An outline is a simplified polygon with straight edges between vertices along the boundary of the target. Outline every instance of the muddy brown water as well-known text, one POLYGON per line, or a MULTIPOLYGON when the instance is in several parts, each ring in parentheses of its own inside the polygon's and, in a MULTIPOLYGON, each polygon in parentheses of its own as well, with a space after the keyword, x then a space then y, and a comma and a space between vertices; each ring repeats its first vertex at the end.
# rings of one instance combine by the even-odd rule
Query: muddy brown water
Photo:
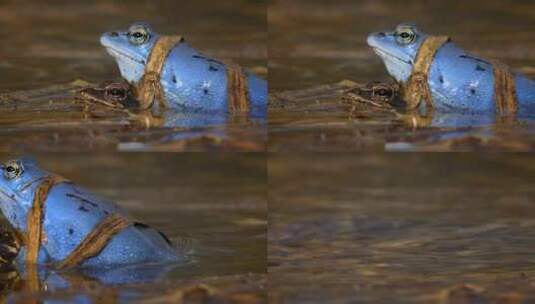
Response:
MULTIPOLYGON (((530 77, 535 78, 535 55, 534 40, 535 14, 534 5, 532 1, 494 0, 482 2, 476 1, 425 1, 365 0, 359 1, 343 0, 327 1, 289 0, 272 2, 268 16, 269 32, 269 82, 271 95, 293 94, 297 91, 312 89, 346 80, 362 83, 373 81, 388 81, 389 77, 381 61, 366 44, 366 38, 369 33, 382 30, 392 29, 400 22, 412 22, 428 33, 448 35, 462 47, 480 56, 500 60, 530 77)), ((423 128, 416 130, 395 120, 368 113, 356 119, 349 119, 347 108, 339 106, 337 98, 310 95, 291 111, 277 109, 270 110, 269 139, 269 151, 329 151, 400 150, 405 151, 498 150, 533 151, 533 125, 525 126, 527 122, 477 126, 439 130, 432 128, 423 128), (310 108, 310 103, 317 103, 315 109, 310 108), (453 132, 455 136, 447 136, 453 132)))
POLYGON ((535 267, 533 261, 534 216, 533 205, 535 194, 532 187, 535 167, 530 155, 444 154, 342 154, 320 153, 316 154, 272 154, 269 161, 268 176, 270 183, 268 240, 268 279, 270 300, 275 303, 530 303, 534 301, 535 267))
MULTIPOLYGON (((261 154, 233 155, 184 154, 180 153, 86 154, 56 154, 34 155, 42 168, 61 175, 89 189, 95 193, 115 201, 130 212, 135 219, 161 230, 176 244, 183 244, 189 248, 185 262, 177 265, 157 281, 146 284, 105 285, 74 271, 62 275, 70 279, 73 287, 64 289, 49 283, 42 285, 41 291, 29 290, 24 283, 29 280, 23 274, 17 284, 9 285, 10 280, 5 280, 5 274, 0 275, 3 296, 16 301, 56 299, 69 302, 81 295, 89 295, 95 300, 97 296, 124 298, 125 294, 132 300, 154 303, 176 303, 183 292, 199 286, 208 288, 210 295, 207 299, 226 301, 244 299, 253 303, 265 301, 266 245, 267 222, 266 179, 265 156, 261 154)), ((19 155, 2 155, 3 161, 19 155)))
POLYGON ((214 3, 206 0, 190 2, 136 0, 132 1, 55 1, 44 3, 40 1, 26 1, 23 6, 19 1, 3 1, 0 5, 0 36, 3 42, 0 48, 0 93, 13 92, 23 96, 37 89, 41 90, 38 101, 30 98, 14 98, 9 94, 2 95, 0 105, 2 129, 0 137, 2 151, 21 150, 75 150, 79 151, 98 150, 156 150, 179 151, 231 150, 252 151, 264 150, 265 136, 265 126, 252 123, 242 124, 231 129, 245 130, 246 134, 225 130, 226 126, 212 125, 203 129, 179 128, 163 130, 157 128, 151 132, 130 126, 123 121, 117 123, 117 117, 101 119, 97 122, 84 120, 87 115, 81 109, 72 107, 73 99, 70 84, 79 79, 95 85, 107 80, 121 79, 118 69, 113 60, 100 45, 99 38, 103 32, 126 28, 133 22, 146 21, 159 33, 183 35, 194 47, 213 57, 232 60, 257 73, 267 79, 267 46, 266 3, 262 1, 250 1, 234 0, 214 3), (14 110, 11 104, 30 100, 30 108, 14 110), (44 107, 40 102, 50 103, 51 107, 44 107), (66 89, 58 93, 58 87, 66 89), (213 129, 219 130, 215 135, 213 129))

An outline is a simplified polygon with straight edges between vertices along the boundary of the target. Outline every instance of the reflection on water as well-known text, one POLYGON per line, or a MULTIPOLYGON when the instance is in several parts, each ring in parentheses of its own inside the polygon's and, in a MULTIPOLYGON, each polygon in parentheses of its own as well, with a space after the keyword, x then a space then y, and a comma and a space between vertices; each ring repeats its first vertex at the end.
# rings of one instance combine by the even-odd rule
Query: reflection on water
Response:
POLYGON ((161 33, 170 34, 179 34, 187 38, 191 45, 212 57, 234 61, 255 72, 263 78, 267 78, 266 21, 266 3, 262 1, 249 1, 237 0, 218 2, 204 0, 191 2, 166 0, 162 1, 97 1, 93 2, 60 0, 51 2, 27 1, 22 5, 17 1, 3 1, 0 5, 0 36, 4 37, 0 50, 0 92, 16 90, 14 94, 0 94, 0 104, 2 131, 0 138, 3 143, 0 150, 27 149, 48 150, 128 149, 179 150, 262 150, 265 142, 265 126, 251 121, 226 128, 224 120, 200 119, 210 125, 205 128, 195 128, 190 117, 175 117, 172 126, 163 125, 164 130, 160 129, 145 133, 146 128, 133 128, 121 117, 100 113, 99 121, 82 119, 88 115, 73 103, 73 80, 82 79, 93 84, 121 78, 116 64, 100 45, 99 38, 103 32, 123 28, 136 21, 146 21, 161 33))
POLYGON ((492 155, 398 154, 380 155, 308 155, 272 156, 269 162, 270 196, 270 216, 268 238, 268 268, 271 298, 276 302, 321 302, 328 301, 370 303, 522 303, 533 301, 535 271, 532 254, 535 222, 533 180, 535 165, 530 156, 492 155), (474 296, 465 302, 451 300, 465 292, 474 296))
MULTIPOLYGON (((226 155, 142 153, 138 154, 72 154, 38 155, 37 160, 42 167, 70 179, 96 193, 114 200, 129 211, 134 218, 164 232, 178 248, 189 248, 186 262, 176 265, 168 265, 133 267, 95 272, 88 271, 60 273, 43 270, 39 273, 40 281, 24 273, 17 275, 4 273, 2 283, 6 295, 23 302, 28 298, 58 298, 64 300, 84 294, 90 297, 108 295, 132 299, 146 299, 159 298, 162 303, 167 297, 179 297, 195 286, 204 285, 214 297, 240 296, 261 299, 266 296, 263 287, 266 268, 266 210, 265 187, 266 181, 265 160, 263 155, 226 155), (42 291, 35 295, 30 293, 37 290, 42 291), (149 285, 140 283, 150 281, 149 285)), ((3 161, 12 156, 3 155, 3 161)))
MULTIPOLYGON (((460 46, 483 57, 498 59, 530 77, 535 77, 535 56, 532 30, 535 26, 533 15, 533 2, 488 0, 484 5, 476 1, 398 1, 390 0, 368 1, 339 0, 326 2, 320 1, 289 0, 275 2, 271 5, 269 17, 270 33, 270 70, 269 79, 271 95, 291 96, 296 97, 295 91, 310 88, 306 97, 283 99, 288 103, 295 103, 290 112, 286 109, 271 109, 269 150, 294 150, 298 149, 315 150, 353 150, 384 149, 386 143, 388 149, 401 140, 408 149, 425 150, 489 149, 494 150, 531 150, 533 146, 533 127, 515 123, 500 124, 492 127, 496 132, 481 131, 480 122, 494 120, 480 117, 476 121, 462 120, 464 130, 457 130, 461 143, 451 143, 450 139, 428 138, 436 129, 413 130, 413 128, 401 127, 395 119, 370 110, 364 111, 355 119, 348 120, 349 114, 346 107, 340 107, 337 98, 316 91, 317 96, 310 93, 315 89, 347 79, 361 83, 379 80, 388 81, 389 77, 381 60, 366 44, 366 36, 372 32, 389 29, 402 22, 414 22, 425 32, 449 35, 460 46)), ((449 127, 456 121, 446 124, 442 115, 438 128, 449 127)))

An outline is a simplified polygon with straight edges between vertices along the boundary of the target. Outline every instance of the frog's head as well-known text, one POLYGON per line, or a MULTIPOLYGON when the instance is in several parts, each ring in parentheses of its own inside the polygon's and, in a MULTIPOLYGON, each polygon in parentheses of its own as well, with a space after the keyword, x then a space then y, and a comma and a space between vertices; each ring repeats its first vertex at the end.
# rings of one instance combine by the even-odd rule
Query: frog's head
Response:
POLYGON ((35 191, 44 177, 49 176, 48 172, 44 171, 38 167, 35 161, 29 158, 21 158, 23 159, 9 161, 0 165, 0 208, 4 216, 11 224, 16 229, 24 230, 26 226, 26 216, 31 207, 35 191))
POLYGON ((150 27, 144 23, 133 23, 127 31, 114 31, 105 33, 101 36, 100 41, 110 55, 115 58, 120 70, 122 77, 132 84, 138 82, 144 74, 144 69, 149 57, 152 48, 157 40, 158 34, 152 31, 150 27))
POLYGON ((87 87, 77 91, 75 97, 84 101, 90 104, 96 104, 114 108, 132 108, 138 106, 138 101, 134 98, 131 86, 125 82, 111 82, 107 81, 98 86, 92 87, 87 87))
POLYGON ((368 44, 383 61, 390 75, 395 78, 397 82, 406 82, 410 77, 417 54, 420 47, 423 42, 428 35, 419 31, 414 25, 408 24, 399 24, 393 32, 378 32, 370 34, 367 40, 368 44))

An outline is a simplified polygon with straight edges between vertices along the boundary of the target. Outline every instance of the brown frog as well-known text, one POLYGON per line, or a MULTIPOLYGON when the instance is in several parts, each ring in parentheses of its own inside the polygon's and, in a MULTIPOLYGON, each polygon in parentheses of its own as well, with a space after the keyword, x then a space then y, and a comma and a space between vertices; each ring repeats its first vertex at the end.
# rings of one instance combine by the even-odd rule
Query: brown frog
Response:
POLYGON ((85 102, 90 106, 103 106, 107 109, 99 112, 93 109, 90 113, 99 117, 98 113, 103 116, 112 113, 120 113, 124 114, 134 123, 149 128, 155 126, 160 126, 164 123, 162 119, 155 109, 144 111, 139 111, 139 102, 135 99, 132 86, 125 82, 118 82, 106 81, 98 86, 85 88, 80 90, 76 93, 76 98, 85 102))
POLYGON ((342 101, 351 105, 349 112, 351 117, 358 116, 367 111, 366 106, 371 106, 380 110, 378 111, 372 111, 376 114, 385 113, 388 115, 393 115, 393 118, 402 121, 407 125, 413 128, 425 127, 430 126, 433 120, 433 115, 432 111, 425 115, 416 111, 406 111, 404 102, 400 99, 400 87, 397 83, 377 82, 378 81, 365 84, 358 84, 344 91, 342 97, 342 101))
POLYGON ((99 86, 85 88, 77 92, 77 97, 85 100, 91 103, 99 104, 113 108, 117 108, 122 109, 138 107, 138 101, 133 96, 133 92, 131 87, 128 83, 122 82, 113 82, 109 81, 103 83, 99 86))
POLYGON ((400 88, 397 84, 393 83, 375 82, 371 82, 364 85, 357 85, 345 91, 342 98, 344 101, 352 103, 356 102, 368 104, 380 108, 391 108, 398 105, 400 88))
POLYGON ((22 236, 17 233, 14 229, 12 229, 6 225, 0 225, 0 270, 9 269, 13 264, 21 248, 21 244, 22 236))

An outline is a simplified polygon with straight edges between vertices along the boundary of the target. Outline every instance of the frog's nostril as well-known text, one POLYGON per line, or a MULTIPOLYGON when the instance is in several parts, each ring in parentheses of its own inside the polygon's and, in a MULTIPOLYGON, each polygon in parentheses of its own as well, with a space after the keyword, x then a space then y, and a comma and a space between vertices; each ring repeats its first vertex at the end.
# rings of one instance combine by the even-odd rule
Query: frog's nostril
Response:
POLYGON ((387 35, 383 32, 378 32, 377 35, 378 37, 383 38, 387 35))
POLYGON ((110 36, 115 37, 119 36, 120 35, 116 32, 110 32, 110 36))

